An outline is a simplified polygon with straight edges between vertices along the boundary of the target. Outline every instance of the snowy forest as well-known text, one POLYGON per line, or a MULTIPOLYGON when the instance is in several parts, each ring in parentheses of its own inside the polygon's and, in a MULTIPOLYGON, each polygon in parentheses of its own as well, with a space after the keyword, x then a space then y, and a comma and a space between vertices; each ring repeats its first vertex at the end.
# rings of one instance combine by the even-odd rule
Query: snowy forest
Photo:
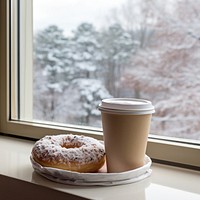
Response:
POLYGON ((134 1, 128 0, 122 7, 111 10, 109 14, 104 17, 107 19, 105 25, 99 29, 93 24, 83 21, 78 27, 74 27, 70 36, 65 35, 63 29, 54 24, 36 32, 34 38, 34 119, 71 124, 101 127, 101 114, 97 107, 102 99, 112 97, 122 97, 143 98, 151 101, 155 107, 156 111, 152 118, 151 133, 153 134, 200 140, 200 1, 196 0, 158 1, 145 0, 141 1, 134 1))

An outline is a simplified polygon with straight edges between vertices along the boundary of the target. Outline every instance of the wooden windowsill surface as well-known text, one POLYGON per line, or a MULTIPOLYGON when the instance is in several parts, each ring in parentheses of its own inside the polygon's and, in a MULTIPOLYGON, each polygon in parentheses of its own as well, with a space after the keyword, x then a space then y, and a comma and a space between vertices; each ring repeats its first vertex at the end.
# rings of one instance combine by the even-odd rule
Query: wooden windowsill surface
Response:
MULTIPOLYGON (((53 195, 59 195, 60 198, 66 195, 66 199, 70 194, 77 195, 69 198, 72 199, 82 199, 78 197, 83 197, 88 199, 105 200, 113 199, 118 200, 124 199, 125 200, 133 199, 142 200, 166 200, 170 199, 195 200, 200 200, 200 191, 199 187, 200 179, 200 172, 176 167, 153 163, 151 168, 153 171, 151 176, 139 182, 130 184, 110 187, 94 186, 74 186, 61 184, 50 181, 40 176, 33 169, 30 160, 30 153, 34 143, 33 141, 9 137, 0 135, 0 181, 9 179, 9 185, 15 184, 19 183, 16 181, 22 181, 21 185, 27 184, 27 188, 31 183, 32 187, 40 186, 41 193, 45 194, 47 198, 53 197, 53 195), (46 192, 49 190, 56 192, 55 194, 51 194, 51 192, 46 192), (43 190, 45 186, 46 190, 43 190)), ((25 187, 21 187, 17 192, 23 194, 29 194, 28 189, 21 189, 25 187)), ((0 200, 5 193, 1 185, 0 194, 0 200)), ((14 198, 16 192, 12 191, 10 194, 14 198)), ((13 186, 9 191, 14 190, 13 186)), ((30 196, 31 194, 32 188, 30 191, 30 196)))

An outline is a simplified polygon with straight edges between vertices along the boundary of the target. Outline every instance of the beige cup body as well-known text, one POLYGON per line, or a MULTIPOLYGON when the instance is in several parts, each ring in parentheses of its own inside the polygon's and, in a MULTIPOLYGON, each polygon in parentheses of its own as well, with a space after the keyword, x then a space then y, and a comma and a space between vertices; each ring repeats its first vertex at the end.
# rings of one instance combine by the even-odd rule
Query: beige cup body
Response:
POLYGON ((144 165, 144 159, 146 150, 148 134, 149 133, 151 118, 152 114, 136 115, 114 114, 102 111, 102 121, 104 137, 106 156, 107 166, 108 172, 121 172, 134 169, 140 167, 144 165))

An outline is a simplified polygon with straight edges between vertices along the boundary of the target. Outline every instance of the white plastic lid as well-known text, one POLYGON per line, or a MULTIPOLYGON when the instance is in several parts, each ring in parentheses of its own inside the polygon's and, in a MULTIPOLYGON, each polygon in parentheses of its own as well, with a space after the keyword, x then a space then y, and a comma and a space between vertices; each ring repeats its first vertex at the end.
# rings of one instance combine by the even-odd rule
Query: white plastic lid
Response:
POLYGON ((137 115, 146 114, 151 114, 155 112, 154 106, 153 106, 151 102, 146 100, 141 99, 127 98, 111 98, 109 99, 104 99, 99 105, 99 110, 103 111, 104 112, 109 112, 123 114, 133 114, 137 115))

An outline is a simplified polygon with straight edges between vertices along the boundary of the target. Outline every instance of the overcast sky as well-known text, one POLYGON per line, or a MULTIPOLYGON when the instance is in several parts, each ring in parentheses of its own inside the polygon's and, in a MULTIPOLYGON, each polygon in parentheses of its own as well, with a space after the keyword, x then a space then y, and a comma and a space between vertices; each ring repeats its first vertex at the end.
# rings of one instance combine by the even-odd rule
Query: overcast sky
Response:
POLYGON ((110 10, 117 7, 119 7, 127 0, 34 0, 33 3, 34 27, 34 31, 42 29, 50 25, 55 24, 64 30, 66 34, 70 34, 71 30, 74 30, 80 23, 85 22, 93 23, 97 28, 101 27, 103 23, 107 23, 106 22, 105 16, 107 16, 110 10))

